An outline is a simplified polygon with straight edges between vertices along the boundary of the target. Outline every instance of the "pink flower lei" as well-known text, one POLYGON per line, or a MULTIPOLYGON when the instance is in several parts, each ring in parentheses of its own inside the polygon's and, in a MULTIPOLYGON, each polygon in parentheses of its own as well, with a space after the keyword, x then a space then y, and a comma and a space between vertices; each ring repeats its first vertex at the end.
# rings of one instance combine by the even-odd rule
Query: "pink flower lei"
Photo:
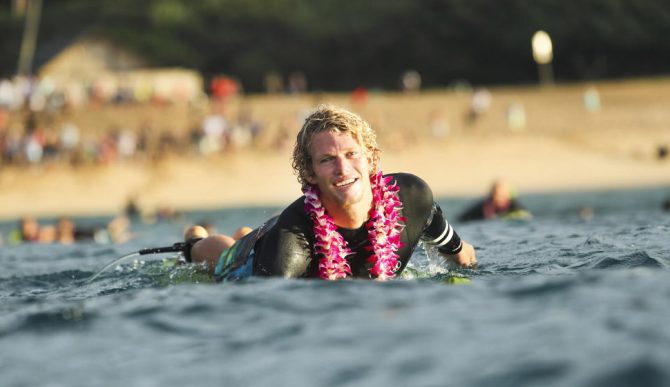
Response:
MULTIPOLYGON (((405 218, 399 215, 399 210, 403 207, 397 195, 399 190, 396 184, 389 184, 392 178, 383 176, 381 171, 370 177, 373 196, 373 204, 368 214, 369 219, 366 223, 370 245, 365 248, 373 253, 368 259, 368 270, 371 277, 380 280, 388 280, 394 278, 400 265, 396 251, 403 246, 400 238, 404 225, 405 218)), ((319 262, 319 275, 322 279, 331 280, 343 279, 352 274, 351 269, 346 257, 352 253, 343 237, 338 231, 333 219, 325 210, 319 198, 319 192, 318 188, 310 186, 303 189, 305 197, 305 209, 311 218, 316 238, 315 249, 316 254, 322 257, 319 262)))

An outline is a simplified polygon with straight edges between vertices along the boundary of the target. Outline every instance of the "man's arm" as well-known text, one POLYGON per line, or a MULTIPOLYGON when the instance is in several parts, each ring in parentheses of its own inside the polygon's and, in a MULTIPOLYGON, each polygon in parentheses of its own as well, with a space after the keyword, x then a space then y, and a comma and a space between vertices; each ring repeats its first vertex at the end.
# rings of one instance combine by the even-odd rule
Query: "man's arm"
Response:
POLYGON ((436 246, 440 254, 463 267, 473 267, 476 263, 476 254, 473 246, 461 239, 454 229, 446 220, 443 215, 440 207, 434 202, 432 210, 432 214, 423 232, 423 238, 426 243, 436 246))

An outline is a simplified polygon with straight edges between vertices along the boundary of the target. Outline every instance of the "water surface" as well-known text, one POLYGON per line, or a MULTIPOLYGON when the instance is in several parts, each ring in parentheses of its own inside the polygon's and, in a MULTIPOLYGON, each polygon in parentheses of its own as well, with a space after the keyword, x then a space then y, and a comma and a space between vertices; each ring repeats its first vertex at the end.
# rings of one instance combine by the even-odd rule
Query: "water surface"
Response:
MULTIPOLYGON (((536 216, 530 221, 492 221, 455 224, 461 236, 476 245, 480 264, 476 270, 453 269, 418 250, 412 260, 420 275, 386 283, 357 280, 332 283, 316 280, 252 279, 238 283, 209 284, 194 267, 170 268, 159 255, 117 265, 90 283, 84 281, 111 260, 142 248, 177 242, 185 225, 209 217, 221 231, 231 232, 241 223, 255 225, 273 214, 277 208, 237 208, 185 214, 181 220, 150 225, 132 224, 136 237, 125 244, 25 245, 2 248, 0 280, 0 372, 3 386, 183 386, 187 385, 310 386, 654 386, 670 386, 670 214, 661 212, 661 201, 670 194, 670 188, 644 190, 530 195, 521 199, 536 216), (595 216, 589 220, 579 217, 581 207, 591 207, 595 216)), ((455 217, 471 199, 446 199, 440 200, 448 215, 455 217)), ((5 234, 14 224, 3 223, 0 229, 5 234)), ((106 219, 79 219, 91 223, 106 219)))

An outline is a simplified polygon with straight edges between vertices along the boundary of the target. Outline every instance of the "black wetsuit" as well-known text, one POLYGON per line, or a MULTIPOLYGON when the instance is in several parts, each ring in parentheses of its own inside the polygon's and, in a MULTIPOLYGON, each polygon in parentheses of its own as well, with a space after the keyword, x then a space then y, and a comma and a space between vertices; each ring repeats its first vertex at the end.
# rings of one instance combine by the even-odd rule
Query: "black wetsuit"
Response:
MULTIPOLYGON (((274 275, 295 278, 318 277, 318 259, 314 259, 313 247, 315 242, 312 221, 304 209, 304 197, 301 197, 284 210, 276 221, 254 245, 253 275, 268 276, 274 275)), ((403 205, 401 215, 407 219, 401 237, 403 245, 398 251, 399 258, 401 265, 398 274, 404 269, 420 239, 438 246, 439 251, 448 254, 457 253, 461 248, 461 240, 444 218, 440 207, 434 202, 432 192, 427 184, 416 176, 404 173, 390 174, 399 187, 399 198, 403 205)), ((361 228, 354 230, 339 228, 341 234, 354 254, 347 257, 354 277, 370 278, 365 262, 371 253, 364 248, 369 245, 367 229, 364 224, 361 228)))

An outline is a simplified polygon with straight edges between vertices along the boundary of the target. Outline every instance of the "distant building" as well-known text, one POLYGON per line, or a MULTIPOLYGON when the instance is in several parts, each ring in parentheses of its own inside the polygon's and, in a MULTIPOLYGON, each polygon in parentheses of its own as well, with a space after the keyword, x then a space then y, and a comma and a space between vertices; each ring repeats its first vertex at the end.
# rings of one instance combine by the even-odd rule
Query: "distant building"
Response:
POLYGON ((204 96, 204 83, 201 75, 196 71, 180 68, 150 68, 144 59, 126 49, 103 38, 87 36, 77 40, 54 56, 38 70, 39 79, 48 79, 59 90, 72 98, 88 98, 106 101, 118 101, 131 100, 141 102, 156 100, 171 102, 192 102, 204 96))

